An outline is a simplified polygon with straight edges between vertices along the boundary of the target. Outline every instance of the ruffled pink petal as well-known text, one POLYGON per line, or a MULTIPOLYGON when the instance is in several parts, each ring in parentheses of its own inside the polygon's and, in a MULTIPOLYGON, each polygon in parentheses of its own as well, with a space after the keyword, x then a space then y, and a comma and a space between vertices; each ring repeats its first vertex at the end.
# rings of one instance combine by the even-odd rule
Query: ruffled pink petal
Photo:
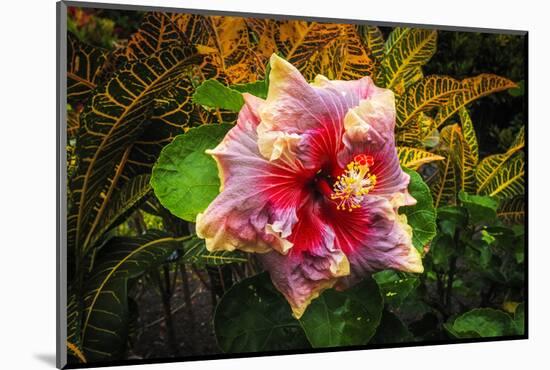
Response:
POLYGON ((370 172, 376 176, 378 182, 372 191, 372 195, 380 195, 392 200, 396 209, 400 206, 416 204, 416 202, 408 193, 407 189, 410 178, 401 168, 396 149, 394 136, 395 122, 395 110, 394 95, 391 90, 380 88, 373 86, 369 97, 360 101, 359 105, 349 110, 344 120, 345 131, 343 135, 344 146, 338 154, 339 165, 343 167, 359 154, 364 154, 372 156, 375 164, 370 168, 370 172), (396 197, 397 192, 402 195, 396 197))
POLYGON ((271 62, 270 84, 267 100, 260 110, 261 123, 258 128, 261 152, 271 156, 269 146, 273 143, 274 137, 279 137, 283 135, 298 135, 301 140, 296 140, 294 150, 298 152, 298 158, 304 167, 310 168, 327 166, 327 162, 335 162, 336 154, 341 150, 344 118, 349 109, 358 105, 361 99, 365 99, 372 93, 374 85, 369 77, 354 81, 330 81, 319 75, 312 84, 308 83, 296 68, 276 55, 272 55, 271 62))
POLYGON ((263 104, 263 100, 245 94, 245 105, 240 112, 237 125, 229 131, 222 142, 214 149, 209 152, 217 161, 221 183, 221 192, 203 213, 197 216, 197 235, 206 240, 206 245, 209 250, 232 250, 237 249, 256 252, 267 252, 273 249, 285 254, 293 244, 286 239, 290 234, 293 226, 297 221, 296 209, 305 197, 303 184, 305 173, 295 168, 290 168, 278 163, 271 163, 259 153, 257 143, 258 139, 256 131, 259 120, 257 109, 263 104))
POLYGON ((331 287, 336 283, 338 278, 349 274, 349 263, 344 253, 336 248, 334 241, 335 235, 330 226, 322 222, 317 213, 316 205, 313 201, 309 201, 303 207, 299 214, 298 221, 294 228, 291 237, 295 245, 287 256, 274 252, 260 255, 259 258, 264 268, 268 271, 275 286, 285 297, 289 303, 295 317, 300 318, 311 301, 317 297, 324 290, 331 287))
POLYGON ((351 212, 341 212, 331 205, 326 206, 323 213, 326 218, 325 222, 331 226, 335 235, 335 247, 345 253, 351 265, 351 275, 343 280, 340 286, 347 286, 360 280, 370 273, 386 269, 393 269, 408 272, 423 272, 423 267, 420 253, 413 247, 411 230, 403 216, 397 214, 391 201, 382 196, 367 196, 361 208, 355 209, 351 212))

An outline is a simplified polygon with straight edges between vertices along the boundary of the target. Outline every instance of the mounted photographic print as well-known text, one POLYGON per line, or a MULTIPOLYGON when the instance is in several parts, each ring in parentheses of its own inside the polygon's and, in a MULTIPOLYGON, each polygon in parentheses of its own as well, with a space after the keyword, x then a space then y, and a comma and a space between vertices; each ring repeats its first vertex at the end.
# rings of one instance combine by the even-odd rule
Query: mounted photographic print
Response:
POLYGON ((59 49, 58 72, 59 136, 58 367, 70 368, 458 343, 527 338, 526 174, 527 170, 527 32, 284 16, 68 2, 58 4, 59 49))

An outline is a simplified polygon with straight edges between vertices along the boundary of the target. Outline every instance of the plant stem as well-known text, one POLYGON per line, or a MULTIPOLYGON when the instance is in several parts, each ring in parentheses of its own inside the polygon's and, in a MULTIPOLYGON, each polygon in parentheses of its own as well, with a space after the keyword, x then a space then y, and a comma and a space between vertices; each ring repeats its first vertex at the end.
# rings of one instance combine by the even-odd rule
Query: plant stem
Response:
POLYGON ((171 305, 171 296, 169 293, 169 277, 166 273, 168 269, 164 269, 165 275, 166 288, 164 285, 161 278, 160 273, 157 269, 153 274, 158 285, 160 290, 164 313, 164 317, 167 331, 168 343, 171 349, 173 356, 178 356, 179 354, 176 338, 173 326, 172 314, 171 305))
POLYGON ((456 261, 457 259, 454 255, 450 260, 450 264, 447 283, 446 292, 445 297, 446 295, 446 310, 450 317, 451 314, 452 308, 452 291, 455 273, 456 273, 456 261))
POLYGON ((180 271, 182 280, 184 297, 186 312, 189 323, 191 336, 189 343, 192 352, 195 353, 195 347, 194 343, 195 343, 193 335, 195 334, 195 318, 191 298, 191 294, 189 286, 188 276, 185 264, 183 262, 180 266, 180 271))

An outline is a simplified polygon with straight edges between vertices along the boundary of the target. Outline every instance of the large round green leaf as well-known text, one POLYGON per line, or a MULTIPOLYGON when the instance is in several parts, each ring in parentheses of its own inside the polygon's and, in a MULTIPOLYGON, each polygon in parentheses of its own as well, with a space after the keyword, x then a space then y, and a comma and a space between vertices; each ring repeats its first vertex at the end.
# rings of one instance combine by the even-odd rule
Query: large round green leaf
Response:
POLYGON ((372 340, 372 343, 381 344, 393 344, 413 341, 414 337, 399 317, 390 311, 384 310, 383 312, 381 321, 375 335, 372 340))
POLYGON ((227 353, 304 349, 310 347, 299 323, 291 314, 290 307, 284 298, 273 286, 267 273, 263 273, 246 279, 232 287, 222 298, 216 309, 214 320, 215 333, 220 348, 227 353))
POLYGON ((417 276, 400 276, 403 275, 391 270, 385 270, 374 274, 373 277, 376 281, 384 298, 386 304, 394 308, 398 308, 417 287, 419 284, 419 280, 417 276))
POLYGON ((481 308, 472 310, 463 314, 452 321, 445 324, 445 328, 453 337, 461 338, 498 337, 498 336, 515 335, 519 334, 518 329, 511 316, 505 312, 488 308, 481 308))
POLYGON ((417 200, 417 204, 413 206, 401 207, 399 211, 407 216, 408 224, 413 228, 413 244, 417 250, 422 251, 424 246, 429 243, 436 234, 436 215, 430 190, 419 174, 415 171, 403 168, 406 173, 410 175, 410 181, 408 189, 411 195, 417 200))
POLYGON ((458 193, 458 197, 462 204, 468 211, 470 218, 470 223, 475 224, 481 222, 487 222, 492 221, 496 218, 497 214, 498 204, 499 206, 498 200, 489 196, 473 195, 461 191, 458 193))
POLYGON ((214 159, 205 153, 205 149, 212 149, 221 141, 232 125, 226 124, 206 125, 191 129, 187 133, 178 136, 168 145, 164 147, 152 171, 151 184, 157 197, 163 206, 175 215, 185 220, 194 222, 197 214, 203 211, 216 196, 219 192, 220 184, 217 167, 214 159))
POLYGON ((312 346, 316 348, 367 344, 375 332, 380 322, 383 305, 383 301, 377 284, 371 277, 350 289, 342 292, 331 289, 327 290, 311 303, 300 320, 308 339, 312 346))

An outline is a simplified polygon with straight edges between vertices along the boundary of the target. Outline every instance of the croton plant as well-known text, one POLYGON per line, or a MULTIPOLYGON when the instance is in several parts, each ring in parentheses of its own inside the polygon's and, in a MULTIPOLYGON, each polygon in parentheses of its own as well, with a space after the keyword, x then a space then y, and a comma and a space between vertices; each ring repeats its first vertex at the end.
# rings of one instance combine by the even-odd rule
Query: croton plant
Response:
POLYGON ((311 348, 523 335, 523 308, 524 132, 521 128, 505 152, 481 156, 468 106, 475 100, 496 92, 521 90, 514 81, 490 73, 461 79, 440 75, 424 75, 422 68, 436 52, 438 31, 415 28, 380 29, 374 26, 184 14, 146 13, 138 30, 127 41, 109 50, 87 44, 71 33, 68 42, 68 264, 69 284, 67 348, 74 362, 111 361, 126 358, 134 343, 139 315, 136 290, 152 284, 161 294, 167 333, 174 355, 179 354, 171 302, 177 283, 174 276, 181 273, 189 318, 194 310, 187 280, 191 271, 212 294, 215 311, 211 320, 220 351, 237 352, 294 350, 311 348))

